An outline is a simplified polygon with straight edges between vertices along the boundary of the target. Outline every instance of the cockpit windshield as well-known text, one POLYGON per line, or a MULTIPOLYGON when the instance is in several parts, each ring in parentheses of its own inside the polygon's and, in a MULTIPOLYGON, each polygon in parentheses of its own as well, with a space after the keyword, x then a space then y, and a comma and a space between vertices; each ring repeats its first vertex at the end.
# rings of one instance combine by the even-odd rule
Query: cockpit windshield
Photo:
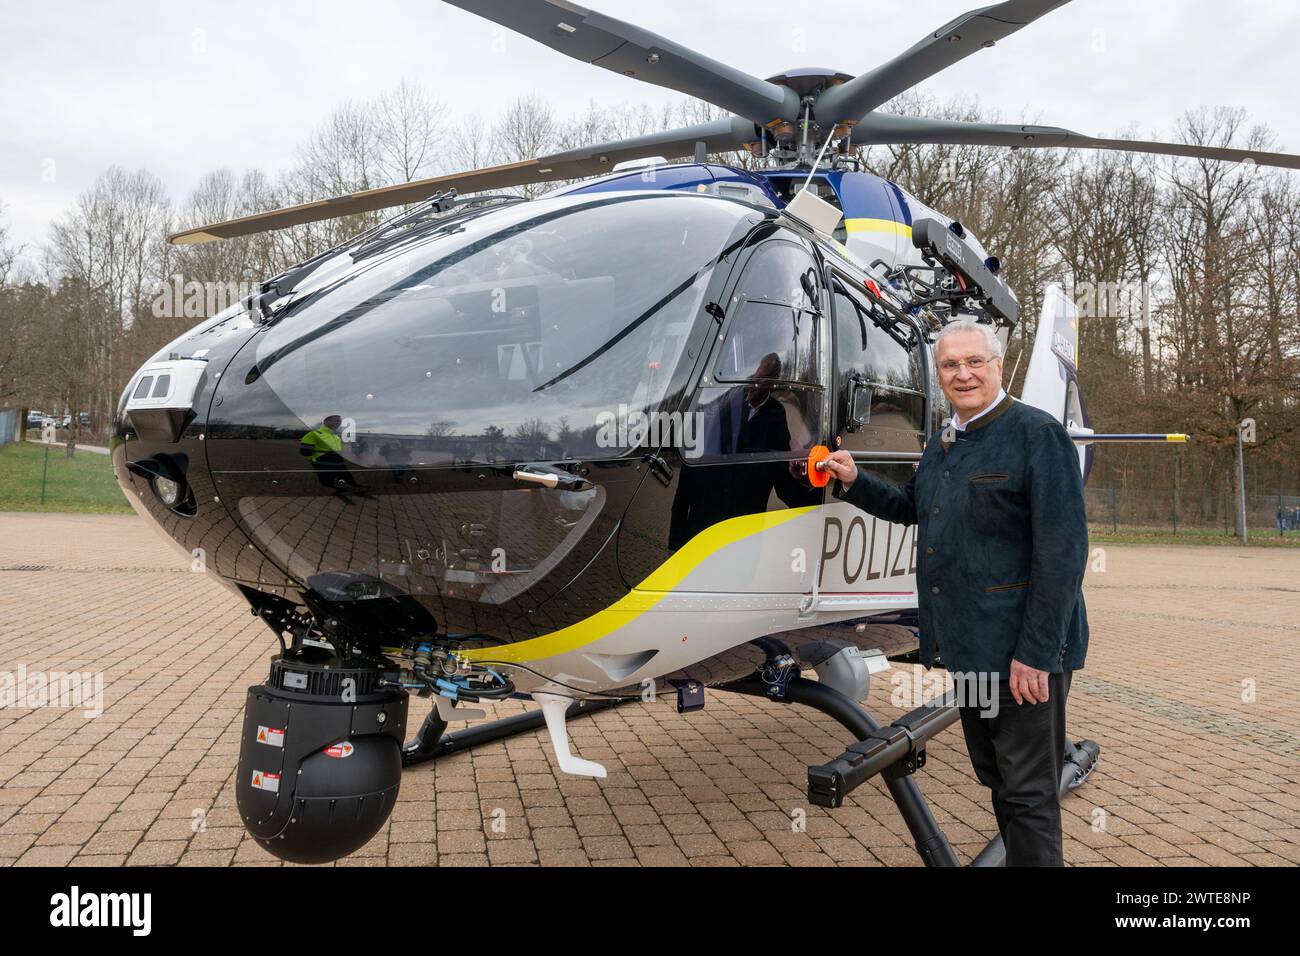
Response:
POLYGON ((415 242, 320 294, 275 323, 257 346, 257 373, 291 415, 310 426, 336 415, 355 425, 357 454, 397 442, 427 465, 613 457, 636 444, 636 432, 619 424, 660 407, 695 322, 712 272, 753 209, 713 197, 649 194, 538 200, 494 211, 423 242, 415 242))

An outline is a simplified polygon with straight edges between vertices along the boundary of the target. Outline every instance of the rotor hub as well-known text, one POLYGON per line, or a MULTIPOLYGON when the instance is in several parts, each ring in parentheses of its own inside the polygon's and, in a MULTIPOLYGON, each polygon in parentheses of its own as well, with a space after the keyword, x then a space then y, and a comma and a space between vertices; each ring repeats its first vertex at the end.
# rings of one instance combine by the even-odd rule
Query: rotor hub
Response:
POLYGON ((767 82, 793 89, 801 98, 816 95, 828 87, 838 85, 853 79, 853 75, 822 68, 801 68, 792 70, 767 78, 767 82))

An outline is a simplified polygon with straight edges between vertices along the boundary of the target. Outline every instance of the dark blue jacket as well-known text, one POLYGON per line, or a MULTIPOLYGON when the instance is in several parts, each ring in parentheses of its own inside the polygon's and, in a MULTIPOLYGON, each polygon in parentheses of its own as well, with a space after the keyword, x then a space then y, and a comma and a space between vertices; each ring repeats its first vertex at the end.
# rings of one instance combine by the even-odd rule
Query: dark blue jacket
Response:
POLYGON ((1081 585, 1089 552, 1082 479, 1076 447, 1062 425, 1046 413, 1008 397, 961 432, 946 428, 930 438, 914 477, 903 487, 862 471, 847 492, 837 480, 833 493, 878 518, 905 525, 917 524, 917 569, 921 662, 929 668, 938 655, 950 671, 1009 674, 1011 660, 1054 673, 1083 667, 1089 634, 1081 585))

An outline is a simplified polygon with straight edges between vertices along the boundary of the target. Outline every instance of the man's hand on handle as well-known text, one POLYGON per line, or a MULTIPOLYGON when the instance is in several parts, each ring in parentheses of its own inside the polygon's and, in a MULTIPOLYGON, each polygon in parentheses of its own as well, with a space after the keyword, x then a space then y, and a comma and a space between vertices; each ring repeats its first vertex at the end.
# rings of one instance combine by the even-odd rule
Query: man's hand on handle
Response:
POLYGON ((851 486, 858 476, 858 469, 849 452, 841 450, 831 453, 824 463, 824 469, 833 478, 838 479, 845 488, 851 486))

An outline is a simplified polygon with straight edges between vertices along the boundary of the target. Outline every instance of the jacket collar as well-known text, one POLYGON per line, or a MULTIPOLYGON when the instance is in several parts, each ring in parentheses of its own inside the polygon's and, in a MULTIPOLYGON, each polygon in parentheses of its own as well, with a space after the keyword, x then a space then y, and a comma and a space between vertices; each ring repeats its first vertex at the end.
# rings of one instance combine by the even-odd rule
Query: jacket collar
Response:
POLYGON ((1015 400, 1008 394, 1004 399, 987 412, 966 425, 964 431, 969 432, 975 431, 990 424, 1007 411, 1015 400))
POLYGON ((1009 394, 988 411, 966 425, 964 430, 958 431, 952 424, 950 419, 945 423, 940 438, 945 455, 951 446, 959 437, 973 433, 995 421, 1011 408, 1015 401, 1009 394))

